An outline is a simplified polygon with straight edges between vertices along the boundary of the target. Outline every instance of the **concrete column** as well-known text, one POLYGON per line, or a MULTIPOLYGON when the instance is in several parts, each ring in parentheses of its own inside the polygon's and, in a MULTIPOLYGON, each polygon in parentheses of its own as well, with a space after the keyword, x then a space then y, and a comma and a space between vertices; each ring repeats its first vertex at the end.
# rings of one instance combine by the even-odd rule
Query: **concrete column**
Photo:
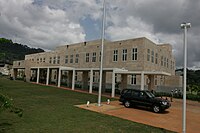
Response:
POLYGON ((73 75, 73 71, 68 71, 67 86, 68 87, 72 87, 73 75))
POLYGON ((24 71, 25 77, 25 81, 30 82, 31 74, 31 69, 32 68, 28 67, 27 68, 26 67, 24 71))
POLYGON ((91 68, 90 73, 90 84, 89 93, 92 93, 93 81, 93 70, 91 68))
POLYGON ((148 90, 154 90, 155 89, 155 85, 154 82, 155 78, 154 75, 149 75, 148 77, 150 81, 148 85, 148 90))
POLYGON ((127 88, 127 74, 122 74, 121 77, 121 88, 122 90, 127 88))
POLYGON ((40 73, 40 69, 38 67, 37 72, 37 82, 36 82, 38 85, 39 81, 40 73))
POLYGON ((61 69, 59 67, 58 72, 58 87, 60 87, 61 77, 61 69))
POLYGON ((83 71, 82 76, 82 89, 88 89, 88 71, 83 71))
POLYGON ((13 75, 14 81, 17 77, 17 75, 18 69, 13 69, 13 75))
POLYGON ((115 97, 115 71, 113 71, 112 74, 112 92, 111 97, 115 97))
POLYGON ((49 68, 47 68, 47 72, 46 81, 46 85, 49 85, 49 75, 50 71, 49 73, 49 68))
POLYGON ((144 90, 144 72, 142 70, 141 75, 141 90, 144 90))
POLYGON ((74 90, 75 86, 75 70, 73 70, 72 81, 72 90, 74 90))

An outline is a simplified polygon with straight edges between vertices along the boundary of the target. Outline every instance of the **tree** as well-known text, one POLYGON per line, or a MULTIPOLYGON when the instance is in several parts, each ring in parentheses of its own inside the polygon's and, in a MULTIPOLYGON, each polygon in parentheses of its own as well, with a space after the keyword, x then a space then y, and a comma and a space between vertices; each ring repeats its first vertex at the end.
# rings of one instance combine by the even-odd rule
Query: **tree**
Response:
POLYGON ((192 84, 194 85, 190 85, 189 84, 188 89, 191 93, 193 92, 197 93, 200 92, 200 87, 198 85, 192 84))
POLYGON ((8 63, 7 62, 12 64, 13 61, 18 60, 23 60, 25 56, 25 55, 30 54, 43 52, 45 51, 39 48, 31 48, 26 45, 19 44, 17 43, 13 43, 12 40, 9 40, 4 38, 0 38, 0 61, 6 63, 4 62, 8 63))

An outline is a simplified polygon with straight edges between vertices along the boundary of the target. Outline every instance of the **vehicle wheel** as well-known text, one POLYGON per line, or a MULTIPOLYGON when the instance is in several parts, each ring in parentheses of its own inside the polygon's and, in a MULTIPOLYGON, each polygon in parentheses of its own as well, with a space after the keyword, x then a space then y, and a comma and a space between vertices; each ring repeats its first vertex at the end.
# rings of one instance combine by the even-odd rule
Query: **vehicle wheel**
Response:
POLYGON ((158 105, 154 105, 153 108, 153 112, 157 113, 161 111, 159 106, 158 105))
POLYGON ((128 108, 132 105, 131 104, 129 101, 125 101, 124 104, 125 107, 128 108))

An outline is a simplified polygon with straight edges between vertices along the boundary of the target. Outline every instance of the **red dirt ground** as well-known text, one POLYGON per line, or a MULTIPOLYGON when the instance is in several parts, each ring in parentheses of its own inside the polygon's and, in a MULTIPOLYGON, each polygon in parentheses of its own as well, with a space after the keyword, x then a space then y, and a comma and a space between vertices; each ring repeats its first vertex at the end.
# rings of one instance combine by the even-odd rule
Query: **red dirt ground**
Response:
MULTIPOLYGON (((169 109, 162 113, 154 113, 149 110, 145 109, 137 108, 126 108, 117 101, 112 101, 108 106, 105 102, 100 107, 95 104, 90 104, 88 108, 86 105, 77 105, 78 107, 97 112, 114 116, 132 121, 149 125, 156 127, 158 127, 177 132, 182 132, 182 100, 178 99, 174 99, 172 103, 172 105, 169 109)), ((193 101, 189 101, 188 99, 187 104, 187 118, 186 125, 187 123, 186 131, 189 133, 199 133, 200 131, 200 103, 193 101)))

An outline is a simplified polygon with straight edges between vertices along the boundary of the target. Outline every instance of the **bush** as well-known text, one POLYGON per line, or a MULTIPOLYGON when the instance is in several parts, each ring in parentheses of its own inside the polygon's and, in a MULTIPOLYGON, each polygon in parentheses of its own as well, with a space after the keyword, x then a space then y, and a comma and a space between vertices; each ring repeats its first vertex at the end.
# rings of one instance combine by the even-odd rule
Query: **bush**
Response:
POLYGON ((12 112, 16 114, 20 117, 22 117, 23 112, 22 109, 15 107, 15 105, 13 103, 12 99, 7 96, 2 94, 1 92, 0 94, 0 113, 6 110, 10 110, 10 112, 12 112))
POLYGON ((189 99, 195 101, 199 101, 200 103, 200 95, 188 94, 187 93, 187 97, 186 95, 187 99, 189 99))
MULTIPOLYGON (((200 103, 200 95, 191 94, 187 94, 186 97, 188 100, 199 101, 200 103)), ((166 97, 164 96, 171 97, 172 95, 171 93, 161 92, 155 92, 155 96, 158 97, 164 97, 162 96, 166 97)), ((180 99, 184 96, 182 94, 178 94, 177 92, 177 94, 173 93, 173 97, 174 98, 178 98, 180 99)))
POLYGON ((156 92, 153 94, 157 97, 160 97, 164 96, 171 97, 171 93, 161 92, 156 92))

